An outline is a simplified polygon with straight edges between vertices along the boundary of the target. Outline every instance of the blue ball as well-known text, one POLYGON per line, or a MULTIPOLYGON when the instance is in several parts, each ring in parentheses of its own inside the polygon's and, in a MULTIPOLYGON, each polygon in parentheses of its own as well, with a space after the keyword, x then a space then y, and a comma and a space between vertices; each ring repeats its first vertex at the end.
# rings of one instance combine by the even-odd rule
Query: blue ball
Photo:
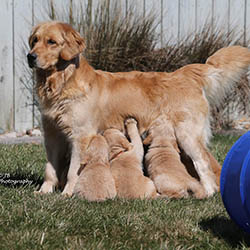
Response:
POLYGON ((225 207, 232 220, 236 222, 244 231, 250 233, 250 131, 239 138, 232 147, 228 153, 226 157, 222 168, 220 180, 220 184, 221 196, 225 207))

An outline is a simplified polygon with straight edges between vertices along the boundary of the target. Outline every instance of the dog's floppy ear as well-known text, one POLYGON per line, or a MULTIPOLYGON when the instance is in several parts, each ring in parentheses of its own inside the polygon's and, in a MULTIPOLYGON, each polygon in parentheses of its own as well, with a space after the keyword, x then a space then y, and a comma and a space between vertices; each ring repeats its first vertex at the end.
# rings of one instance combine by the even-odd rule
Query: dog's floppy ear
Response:
POLYGON ((60 54, 61 58, 67 61, 71 60, 79 54, 82 53, 85 48, 85 44, 84 40, 78 32, 73 29, 70 25, 66 24, 61 24, 63 29, 63 32, 64 46, 60 54))
POLYGON ((29 38, 28 42, 29 44, 30 49, 32 49, 34 40, 34 36, 37 31, 41 26, 43 24, 39 24, 33 27, 30 35, 29 38))

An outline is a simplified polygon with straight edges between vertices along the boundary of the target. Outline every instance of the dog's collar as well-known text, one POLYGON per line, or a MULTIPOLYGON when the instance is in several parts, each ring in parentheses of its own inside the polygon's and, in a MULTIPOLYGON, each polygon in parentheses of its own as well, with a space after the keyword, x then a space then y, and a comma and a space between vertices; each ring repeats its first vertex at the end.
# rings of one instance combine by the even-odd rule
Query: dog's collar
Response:
POLYGON ((79 68, 80 62, 80 56, 78 55, 72 59, 68 61, 66 61, 62 59, 56 64, 57 71, 62 71, 64 70, 71 64, 75 65, 76 68, 79 68))

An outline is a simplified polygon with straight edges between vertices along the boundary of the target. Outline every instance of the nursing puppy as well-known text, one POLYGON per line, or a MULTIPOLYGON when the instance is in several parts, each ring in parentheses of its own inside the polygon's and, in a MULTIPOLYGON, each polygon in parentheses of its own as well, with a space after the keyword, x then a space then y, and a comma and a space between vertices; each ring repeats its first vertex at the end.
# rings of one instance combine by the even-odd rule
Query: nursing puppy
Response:
POLYGON ((153 182, 147 177, 143 175, 143 169, 142 163, 144 154, 143 145, 139 133, 137 126, 137 122, 132 118, 126 120, 125 125, 126 123, 127 133, 132 143, 130 143, 123 133, 116 129, 108 129, 104 132, 104 136, 109 144, 110 150, 109 157, 112 175, 114 176, 117 193, 117 196, 121 198, 155 198, 157 195, 155 187, 153 182))
MULTIPOLYGON (((111 127, 116 128, 124 133, 124 119, 128 117, 135 117, 138 122, 140 134, 151 129, 152 125, 158 117, 163 115, 174 130, 176 139, 180 147, 191 159, 199 176, 200 181, 206 192, 206 196, 210 196, 218 190, 215 176, 211 168, 208 151, 206 145, 209 141, 210 134, 210 127, 209 123, 210 117, 208 100, 214 103, 220 103, 227 90, 245 74, 250 63, 250 53, 248 49, 238 46, 223 48, 207 59, 206 64, 193 64, 185 66, 171 73, 161 72, 133 72, 111 73, 93 69, 88 63, 82 54, 85 48, 84 39, 69 25, 58 22, 46 22, 33 28, 32 33, 29 39, 30 50, 28 54, 28 62, 30 67, 34 68, 36 75, 36 90, 40 104, 47 157, 44 182, 39 191, 43 193, 52 192, 57 183, 66 183, 63 191, 64 195, 71 195, 78 178, 77 172, 80 166, 80 152, 85 149, 78 144, 78 138, 87 138, 91 135, 99 133, 111 127), (74 70, 68 77, 63 80, 54 95, 50 95, 48 79, 52 77, 56 79, 58 75, 72 65, 74 70), (64 174, 68 170, 67 179, 63 180, 64 174), (69 164, 66 155, 70 155, 70 166, 69 164)), ((161 181, 163 185, 167 180, 162 177, 161 181)), ((166 158, 163 154, 162 159, 166 158)))
POLYGON ((103 201, 107 199, 111 199, 115 197, 117 192, 116 191, 114 179, 111 173, 110 168, 108 156, 109 152, 109 147, 104 137, 100 135, 96 135, 89 138, 89 142, 84 141, 87 139, 80 140, 85 150, 81 152, 81 166, 78 172, 79 177, 74 189, 74 194, 75 194, 89 201, 103 201), (85 144, 88 144, 87 149, 85 149, 85 144))
POLYGON ((145 160, 147 170, 150 178, 153 180, 157 190, 159 193, 170 198, 187 198, 191 193, 195 197, 201 199, 206 196, 205 191, 202 185, 194 178, 188 173, 185 167, 180 160, 180 151, 179 151, 174 132, 174 130, 169 122, 163 118, 158 118, 155 122, 151 127, 149 131, 148 137, 144 140, 144 144, 150 144, 145 160))

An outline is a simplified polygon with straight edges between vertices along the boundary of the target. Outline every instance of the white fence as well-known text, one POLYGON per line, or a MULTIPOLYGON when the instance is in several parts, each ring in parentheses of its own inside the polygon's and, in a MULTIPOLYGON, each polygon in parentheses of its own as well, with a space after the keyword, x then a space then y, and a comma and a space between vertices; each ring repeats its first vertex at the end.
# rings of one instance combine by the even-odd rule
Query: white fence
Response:
MULTIPOLYGON (((48 20, 48 15, 43 8, 48 4, 47 0, 1 0, 0 7, 0 131, 14 130, 18 131, 31 128, 36 124, 36 116, 37 112, 36 108, 33 104, 33 94, 28 91, 25 85, 30 84, 26 65, 27 41, 32 25, 42 21, 48 20)), ((129 5, 135 5, 137 11, 144 15, 152 11, 159 17, 160 23, 157 30, 161 35, 161 44, 170 40, 174 43, 176 43, 189 34, 197 31, 206 23, 212 26, 219 26, 228 31, 234 29, 235 33, 241 38, 243 43, 249 40, 250 36, 248 29, 250 22, 250 0, 110 0, 110 4, 115 1, 119 1, 122 5, 125 12, 129 5)), ((57 10, 64 9, 72 1, 75 5, 86 2, 89 0, 53 0, 57 10)), ((93 0, 93 8, 98 5, 98 0, 93 0)))

